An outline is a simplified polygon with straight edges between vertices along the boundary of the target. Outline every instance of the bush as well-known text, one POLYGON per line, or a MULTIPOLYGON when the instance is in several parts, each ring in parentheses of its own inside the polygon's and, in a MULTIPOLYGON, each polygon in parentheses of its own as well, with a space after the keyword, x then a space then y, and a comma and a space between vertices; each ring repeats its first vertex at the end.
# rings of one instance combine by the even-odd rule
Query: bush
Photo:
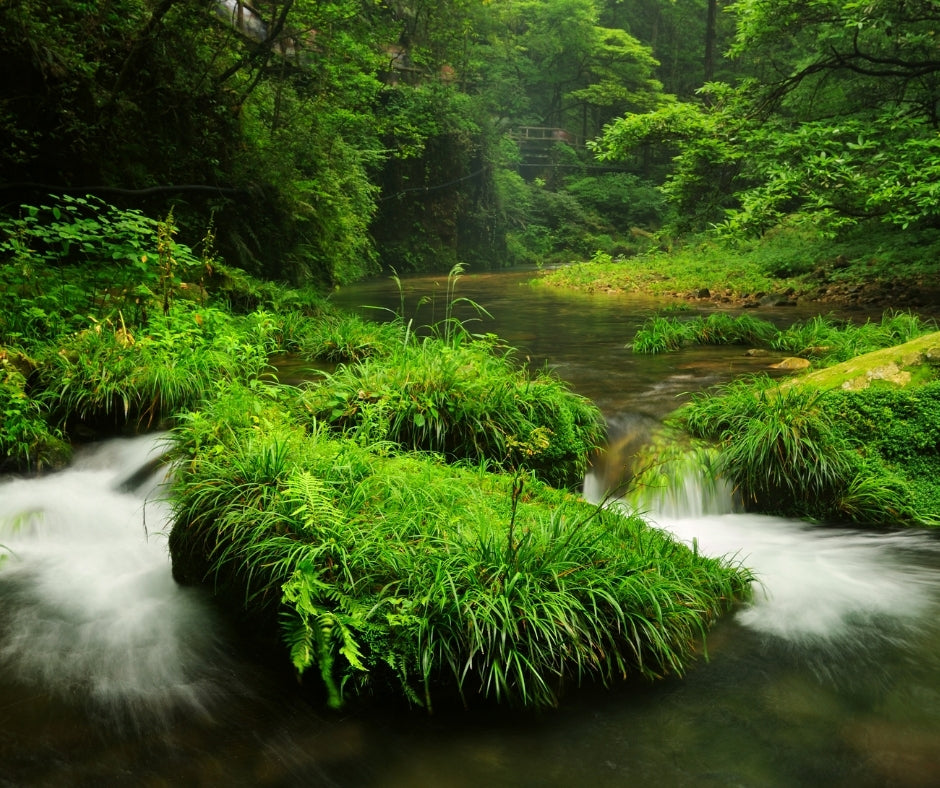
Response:
POLYGON ((452 460, 485 461, 502 468, 525 467, 534 470, 545 483, 562 486, 576 485, 583 479, 588 456, 603 437, 600 413, 590 401, 571 392, 565 384, 544 370, 534 376, 512 364, 512 353, 489 339, 475 339, 461 329, 450 338, 431 337, 397 346, 392 355, 343 366, 304 393, 302 404, 309 416, 365 441, 388 440, 405 449, 437 452, 452 460))
POLYGON ((565 190, 574 196, 582 204, 602 217, 606 222, 622 231, 634 226, 657 227, 661 224, 666 210, 665 199, 661 191, 651 183, 629 173, 605 173, 600 175, 575 177, 566 179, 565 190))
POLYGON ((171 214, 163 222, 148 218, 136 210, 120 209, 91 196, 78 198, 64 195, 51 200, 51 205, 21 206, 22 216, 0 220, 0 282, 7 302, 0 318, 0 341, 47 339, 85 325, 89 313, 135 322, 146 320, 149 313, 168 309, 171 302, 200 282, 206 271, 206 261, 200 259, 186 246, 172 240, 176 231, 171 214))
POLYGON ((717 473, 733 483, 751 509, 801 516, 883 524, 940 525, 940 380, 912 389, 835 390, 824 392, 797 385, 779 387, 765 377, 731 383, 711 393, 698 395, 675 416, 691 435, 713 442, 720 450, 714 466, 717 473))
MULTIPOLYGON (((826 400, 829 416, 855 448, 862 461, 862 467, 877 483, 873 485, 879 495, 894 489, 896 501, 891 508, 899 511, 895 519, 926 524, 940 524, 940 397, 940 380, 912 389, 884 389, 872 388, 851 392, 840 392, 839 396, 826 400)), ((873 517, 884 521, 884 515, 873 517)))
POLYGON ((685 319, 654 316, 646 320, 637 331, 631 346, 634 352, 648 354, 677 350, 688 344, 711 345, 721 345, 736 344, 752 346, 765 346, 780 332, 770 323, 747 315, 733 316, 722 313, 713 313, 704 318, 700 316, 685 319))
POLYGON ((887 311, 877 323, 867 320, 864 324, 855 325, 824 316, 816 316, 806 321, 798 322, 781 331, 769 322, 746 315, 733 316, 719 312, 703 317, 673 318, 656 315, 646 320, 637 331, 630 346, 634 352, 650 354, 677 350, 689 344, 710 345, 739 344, 772 349, 796 356, 812 357, 823 365, 831 365, 876 350, 894 346, 937 330, 935 322, 906 312, 887 311))

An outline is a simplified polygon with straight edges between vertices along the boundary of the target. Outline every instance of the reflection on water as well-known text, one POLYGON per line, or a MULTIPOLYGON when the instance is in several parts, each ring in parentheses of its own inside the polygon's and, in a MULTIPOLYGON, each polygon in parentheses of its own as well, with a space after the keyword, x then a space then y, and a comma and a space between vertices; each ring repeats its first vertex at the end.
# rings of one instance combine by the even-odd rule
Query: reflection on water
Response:
MULTIPOLYGON (((708 656, 680 679, 570 692, 559 710, 537 714, 488 709, 444 710, 431 717, 402 709, 363 706, 336 715, 307 700, 290 677, 256 660, 226 627, 203 595, 172 585, 163 532, 167 515, 152 478, 129 491, 121 483, 148 462, 154 444, 144 439, 107 444, 58 475, 0 483, 0 542, 16 551, 0 571, 0 785, 293 786, 721 786, 927 786, 940 784, 940 547, 933 533, 872 533, 734 513, 718 500, 692 518, 688 505, 664 507, 649 517, 706 553, 739 555, 764 581, 754 601, 718 623, 708 640, 708 656)), ((735 349, 636 359, 623 346, 656 303, 625 298, 596 300, 531 291, 513 276, 465 277, 458 293, 477 300, 494 314, 494 322, 479 329, 498 332, 538 365, 548 360, 583 393, 593 396, 624 434, 648 426, 675 406, 677 396, 744 371, 756 363, 735 349)), ((380 300, 374 284, 338 297, 348 305, 380 300)), ((445 293, 445 278, 417 280, 415 289, 445 293)), ((379 284, 393 309, 399 296, 384 282, 379 284)))

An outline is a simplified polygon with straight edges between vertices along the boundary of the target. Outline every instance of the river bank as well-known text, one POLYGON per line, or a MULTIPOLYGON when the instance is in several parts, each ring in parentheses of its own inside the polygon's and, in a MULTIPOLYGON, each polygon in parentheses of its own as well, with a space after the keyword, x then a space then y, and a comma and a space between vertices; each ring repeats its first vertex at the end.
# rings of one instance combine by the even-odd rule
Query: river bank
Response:
POLYGON ((909 309, 940 317, 940 261, 932 247, 924 249, 922 258, 914 250, 898 255, 872 250, 867 255, 856 250, 850 259, 837 248, 778 250, 772 242, 743 248, 726 246, 709 241, 681 246, 671 251, 654 250, 624 259, 598 253, 591 260, 558 267, 542 272, 533 280, 540 285, 591 293, 643 293, 689 303, 734 308, 820 304, 828 308, 842 307, 868 312, 887 309, 909 309))

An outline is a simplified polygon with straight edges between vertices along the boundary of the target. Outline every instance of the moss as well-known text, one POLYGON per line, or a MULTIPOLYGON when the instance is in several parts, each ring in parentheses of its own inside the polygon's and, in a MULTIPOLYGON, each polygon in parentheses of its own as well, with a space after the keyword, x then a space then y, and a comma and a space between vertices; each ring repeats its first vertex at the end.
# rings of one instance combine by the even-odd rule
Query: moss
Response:
POLYGON ((932 332, 899 345, 867 353, 827 368, 809 373, 792 381, 791 385, 805 385, 825 390, 836 389, 856 390, 867 387, 873 383, 896 388, 911 385, 916 386, 940 376, 940 332, 932 332))

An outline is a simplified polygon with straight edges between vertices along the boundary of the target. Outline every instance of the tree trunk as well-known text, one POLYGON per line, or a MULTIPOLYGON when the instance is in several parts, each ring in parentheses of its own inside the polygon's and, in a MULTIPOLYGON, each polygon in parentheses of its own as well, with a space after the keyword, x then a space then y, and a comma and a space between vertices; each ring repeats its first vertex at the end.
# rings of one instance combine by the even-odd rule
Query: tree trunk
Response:
POLYGON ((705 40, 704 69, 704 81, 707 83, 714 79, 715 70, 717 29, 717 20, 718 0, 708 0, 707 9, 705 40))

